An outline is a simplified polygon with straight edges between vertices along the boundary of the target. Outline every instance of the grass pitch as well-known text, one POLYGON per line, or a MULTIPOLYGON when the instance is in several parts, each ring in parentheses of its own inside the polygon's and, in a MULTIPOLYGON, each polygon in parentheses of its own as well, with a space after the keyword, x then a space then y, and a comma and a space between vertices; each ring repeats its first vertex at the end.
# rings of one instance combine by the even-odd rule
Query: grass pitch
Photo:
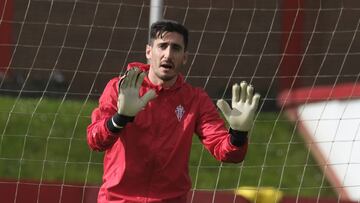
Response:
MULTIPOLYGON (((90 185, 97 185, 101 183, 103 153, 89 151, 86 141, 86 128, 90 121, 91 112, 97 105, 97 101, 63 100, 43 98, 29 98, 17 100, 11 97, 1 97, 0 102, 0 179, 48 181, 68 184, 75 183, 90 185)), ((302 137, 297 133, 294 125, 278 112, 261 112, 256 120, 255 127, 250 136, 250 145, 246 160, 241 164, 222 164, 218 162, 204 149, 196 136, 194 136, 190 163, 189 167, 193 182, 193 188, 203 190, 231 190, 239 186, 272 186, 281 189, 286 195, 315 196, 335 196, 334 192, 328 183, 306 147, 302 137)))

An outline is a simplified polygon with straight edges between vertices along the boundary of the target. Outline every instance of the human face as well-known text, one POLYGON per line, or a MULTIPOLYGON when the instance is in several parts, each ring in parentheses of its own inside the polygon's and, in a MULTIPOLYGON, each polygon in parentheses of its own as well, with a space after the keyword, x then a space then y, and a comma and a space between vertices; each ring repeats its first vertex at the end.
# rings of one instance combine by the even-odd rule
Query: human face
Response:
POLYGON ((187 59, 187 51, 185 50, 183 36, 176 32, 165 32, 162 36, 160 36, 154 40, 151 44, 146 46, 146 56, 149 62, 150 66, 149 74, 148 76, 151 82, 158 85, 169 86, 173 85, 177 78, 179 71, 183 68, 186 63, 187 59))

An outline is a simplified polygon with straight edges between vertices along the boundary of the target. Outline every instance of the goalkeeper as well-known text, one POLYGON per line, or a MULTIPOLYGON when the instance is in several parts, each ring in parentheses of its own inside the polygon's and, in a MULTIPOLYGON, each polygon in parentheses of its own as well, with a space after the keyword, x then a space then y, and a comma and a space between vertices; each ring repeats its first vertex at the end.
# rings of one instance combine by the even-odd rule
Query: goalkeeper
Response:
POLYGON ((252 127, 260 96, 254 93, 253 87, 245 82, 233 85, 231 107, 223 100, 218 100, 217 105, 230 125, 230 129, 227 129, 215 106, 205 91, 200 88, 196 88, 185 82, 180 72, 187 60, 188 30, 182 25, 174 21, 164 20, 155 23, 151 26, 149 43, 146 47, 146 54, 149 64, 133 63, 128 64, 126 75, 109 80, 99 100, 99 105, 92 113, 92 122, 87 129, 87 138, 88 144, 92 150, 105 151, 103 181, 98 196, 98 203, 117 202, 186 202, 187 194, 191 188, 188 164, 193 134, 196 133, 207 150, 219 161, 237 163, 243 160, 247 150, 248 142, 247 133, 252 127))

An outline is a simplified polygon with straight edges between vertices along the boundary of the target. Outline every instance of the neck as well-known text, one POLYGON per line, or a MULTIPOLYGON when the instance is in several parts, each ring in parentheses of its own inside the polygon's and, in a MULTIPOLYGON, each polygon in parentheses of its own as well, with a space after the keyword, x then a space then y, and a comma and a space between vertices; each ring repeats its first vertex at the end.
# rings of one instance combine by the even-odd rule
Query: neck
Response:
POLYGON ((164 80, 156 76, 154 72, 153 72, 150 67, 150 69, 148 73, 148 77, 152 84, 161 86, 165 88, 169 88, 171 87, 175 84, 178 77, 178 75, 177 75, 169 80, 164 80))

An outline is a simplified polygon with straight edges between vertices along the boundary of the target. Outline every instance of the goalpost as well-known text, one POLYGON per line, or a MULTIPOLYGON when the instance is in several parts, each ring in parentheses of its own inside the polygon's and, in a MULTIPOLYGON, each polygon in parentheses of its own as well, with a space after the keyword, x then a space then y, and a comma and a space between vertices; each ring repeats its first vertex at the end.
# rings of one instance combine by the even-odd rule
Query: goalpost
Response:
POLYGON ((157 21, 161 19, 162 19, 163 9, 163 0, 151 0, 150 2, 150 6, 149 11, 150 9, 149 20, 149 30, 150 30, 151 23, 152 24, 157 21))
POLYGON ((193 186, 188 198, 189 202, 245 202, 244 197, 256 202, 263 202, 264 193, 275 194, 277 202, 360 202, 360 176, 356 174, 360 168, 359 97, 360 5, 357 1, 301 0, 250 0, 246 1, 230 0, 169 0, 165 1, 129 0, 0 0, 0 202, 95 202, 102 175, 102 153, 91 152, 86 145, 86 127, 90 122, 90 115, 107 81, 123 72, 127 63, 135 61, 145 62, 145 45, 148 40, 149 23, 161 18, 172 19, 180 22, 189 28, 189 60, 182 73, 190 84, 204 88, 214 101, 221 98, 231 101, 231 84, 245 80, 250 82, 263 97, 250 137, 249 151, 243 163, 239 164, 219 163, 205 150, 195 135, 189 165, 193 186))

